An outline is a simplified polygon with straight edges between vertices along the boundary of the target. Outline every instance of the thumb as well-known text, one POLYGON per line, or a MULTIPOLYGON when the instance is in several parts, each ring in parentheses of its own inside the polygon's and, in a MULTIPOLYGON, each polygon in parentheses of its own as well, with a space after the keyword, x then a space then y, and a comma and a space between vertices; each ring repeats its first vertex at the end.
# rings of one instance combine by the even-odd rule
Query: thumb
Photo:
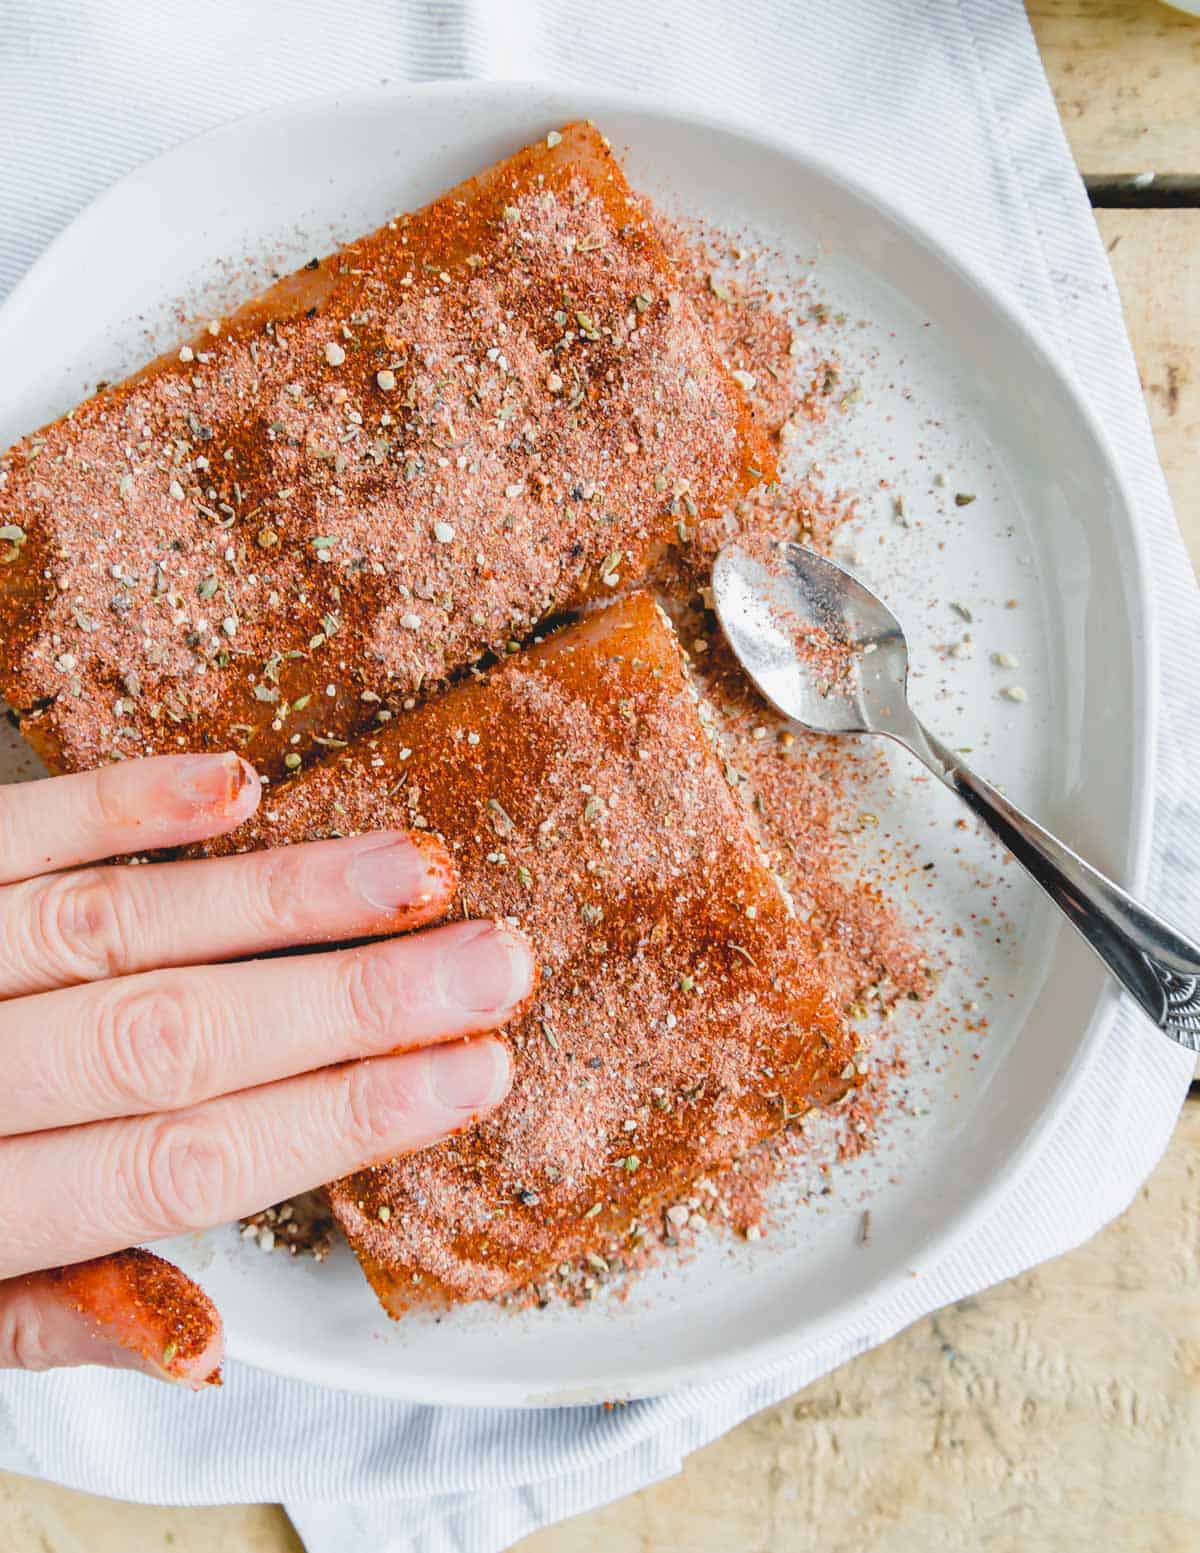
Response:
POLYGON ((180 1270, 147 1250, 131 1249, 82 1263, 0 1281, 0 1367, 33 1370, 89 1364, 138 1370, 162 1380, 185 1384, 195 1389, 219 1383, 224 1336, 218 1311, 206 1294, 180 1270))

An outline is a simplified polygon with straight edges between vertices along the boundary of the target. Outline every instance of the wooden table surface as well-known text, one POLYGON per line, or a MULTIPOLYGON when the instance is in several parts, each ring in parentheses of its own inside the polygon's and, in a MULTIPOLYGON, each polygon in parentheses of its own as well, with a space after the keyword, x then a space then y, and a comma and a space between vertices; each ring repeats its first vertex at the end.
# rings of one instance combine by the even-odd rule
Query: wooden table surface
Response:
MULTIPOLYGON (((1125 1216, 1079 1250, 922 1322, 692 1457, 680 1477, 523 1541, 524 1553, 829 1553, 1200 1553, 1200 1098, 1186 1105, 1167 1155, 1125 1216)), ((1087 180, 1123 299, 1158 445, 1193 561, 1200 565, 1200 25, 1149 0, 1027 0, 1031 17, 1078 165, 1087 180), (1130 188, 1133 177, 1154 172, 1149 188, 1130 188)), ((168 1510, 115 1503, 0 1473, 0 1550, 20 1553, 301 1553, 283 1512, 274 1506, 168 1510)))

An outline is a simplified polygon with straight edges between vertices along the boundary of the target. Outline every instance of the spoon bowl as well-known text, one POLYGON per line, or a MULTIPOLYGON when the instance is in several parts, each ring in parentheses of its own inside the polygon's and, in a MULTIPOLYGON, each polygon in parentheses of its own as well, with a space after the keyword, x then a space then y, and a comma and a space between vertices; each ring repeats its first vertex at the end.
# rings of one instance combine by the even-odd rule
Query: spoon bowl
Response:
POLYGON ((741 664, 764 695, 781 712, 812 731, 832 734, 886 732, 907 701, 908 649, 901 625, 884 603, 850 573, 796 543, 775 542, 754 552, 735 541, 725 545, 716 558, 712 581, 715 609, 723 630, 741 664))

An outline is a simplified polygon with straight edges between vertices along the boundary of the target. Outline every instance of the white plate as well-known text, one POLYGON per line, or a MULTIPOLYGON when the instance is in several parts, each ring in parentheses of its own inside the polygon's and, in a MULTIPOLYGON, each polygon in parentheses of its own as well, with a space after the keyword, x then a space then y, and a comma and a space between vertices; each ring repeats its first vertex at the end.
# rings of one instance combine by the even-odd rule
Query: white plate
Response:
MULTIPOLYGON (((590 116, 624 149, 632 181, 668 206, 756 234, 809 263, 813 287, 832 309, 870 322, 851 333, 847 363, 864 396, 820 449, 830 481, 864 492, 863 517, 853 526, 863 572, 893 603, 914 637, 915 700, 950 744, 973 747, 975 762, 1119 879, 1137 885, 1148 841, 1153 666, 1148 595, 1128 505, 1102 437, 1073 388, 991 287, 838 171, 753 134, 604 92, 451 83, 318 101, 247 119, 179 148, 124 180, 84 213, 44 256, 0 312, 0 443, 36 426, 182 332, 175 309, 221 311, 256 287, 266 267, 288 267, 421 201, 571 117, 590 116), (1017 653, 1028 703, 1002 701, 992 650, 1017 653), (951 661, 936 649, 964 631, 948 600, 970 601, 975 656, 951 661), (880 476, 904 493, 919 527, 897 527, 880 476), (978 493, 970 507, 955 507, 954 490, 978 493)), ((718 1239, 687 1264, 664 1263, 625 1300, 516 1315, 484 1307, 392 1324, 379 1311, 347 1252, 318 1268, 259 1253, 227 1228, 172 1243, 167 1252, 201 1279, 225 1312, 232 1356, 271 1369, 346 1389, 443 1402, 513 1405, 651 1394, 762 1362, 853 1318, 975 1225, 1071 1095, 1116 999, 1078 941, 972 831, 955 831, 955 802, 899 757, 863 803, 937 868, 915 874, 911 906, 967 927, 942 990, 942 1018, 956 1021, 973 998, 991 1021, 986 1039, 940 1034, 931 1015, 910 1030, 913 1114, 899 1119, 875 1158, 834 1172, 832 1193, 751 1248, 718 1239), (871 1242, 859 1244, 863 1205, 872 1207, 871 1242)))

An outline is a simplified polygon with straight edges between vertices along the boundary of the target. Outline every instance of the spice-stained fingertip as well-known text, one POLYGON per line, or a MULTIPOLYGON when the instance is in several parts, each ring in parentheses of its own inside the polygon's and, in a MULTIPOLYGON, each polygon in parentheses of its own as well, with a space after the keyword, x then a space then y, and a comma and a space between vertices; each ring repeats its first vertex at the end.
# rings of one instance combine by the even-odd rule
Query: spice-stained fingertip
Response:
MULTIPOLYGON (((212 1299, 179 1269, 151 1252, 133 1248, 75 1265, 51 1270, 42 1275, 50 1295, 72 1310, 80 1323, 82 1342, 95 1344, 95 1362, 104 1362, 104 1349, 116 1349, 112 1362, 194 1390, 222 1384, 223 1326, 212 1299)), ((86 1345, 75 1354, 62 1356, 62 1363, 90 1362, 86 1345)))

